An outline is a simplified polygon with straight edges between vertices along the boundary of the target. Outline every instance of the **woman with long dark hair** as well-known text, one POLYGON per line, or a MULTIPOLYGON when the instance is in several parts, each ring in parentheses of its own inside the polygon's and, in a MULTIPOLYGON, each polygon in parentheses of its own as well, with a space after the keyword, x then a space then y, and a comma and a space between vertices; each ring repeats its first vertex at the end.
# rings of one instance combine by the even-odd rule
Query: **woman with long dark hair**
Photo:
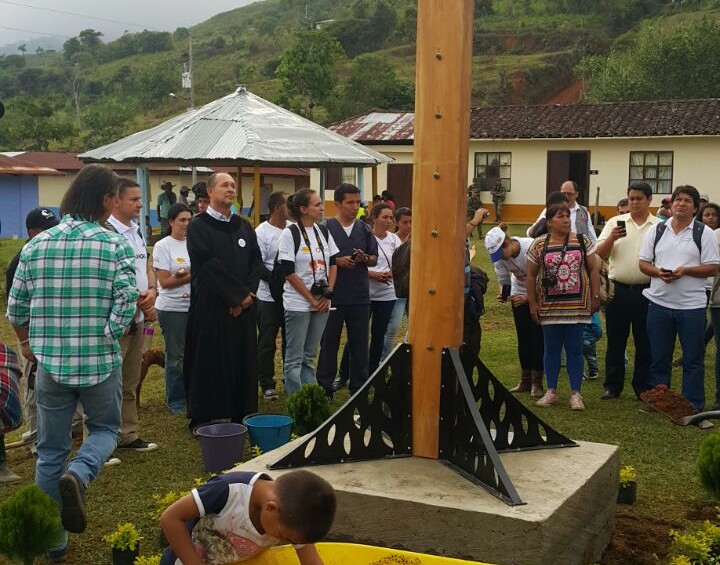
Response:
POLYGON ((580 391, 584 366, 583 347, 583 325, 591 322, 591 314, 599 310, 599 291, 600 287, 599 266, 595 253, 596 247, 586 236, 571 232, 570 210, 567 204, 561 203, 548 206, 546 215, 548 234, 535 239, 527 253, 527 276, 526 285, 530 314, 534 321, 542 326, 544 339, 544 366, 547 382, 547 391, 536 404, 541 407, 557 404, 557 388, 560 368, 561 352, 565 349, 571 390, 570 403, 571 410, 585 410, 580 391))
POLYGON ((186 235, 192 212, 188 204, 177 203, 168 208, 168 235, 156 243, 153 250, 153 267, 156 273, 158 288, 158 295, 155 305, 165 344, 165 382, 166 404, 172 414, 183 414, 186 409, 186 401, 183 372, 183 364, 186 326, 190 304, 190 294, 191 266, 186 244, 186 235))
POLYGON ((337 273, 334 257, 338 252, 336 244, 325 228, 315 224, 322 218, 324 207, 318 192, 310 189, 301 189, 287 199, 288 210, 297 223, 284 229, 280 237, 278 252, 279 266, 286 276, 283 292, 283 306, 285 311, 286 345, 284 367, 285 390, 288 395, 298 391, 303 384, 315 383, 315 360, 331 306, 330 301, 337 273))

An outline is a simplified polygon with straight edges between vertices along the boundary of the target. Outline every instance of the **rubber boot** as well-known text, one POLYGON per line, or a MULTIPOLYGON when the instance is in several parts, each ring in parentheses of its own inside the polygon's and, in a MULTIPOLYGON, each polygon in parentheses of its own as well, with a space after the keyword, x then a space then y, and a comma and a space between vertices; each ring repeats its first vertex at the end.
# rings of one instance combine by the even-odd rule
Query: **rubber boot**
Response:
POLYGON ((508 390, 511 392, 529 392, 531 389, 531 374, 530 370, 522 369, 521 378, 518 384, 514 387, 508 390))
POLYGON ((531 371, 531 391, 530 393, 531 397, 542 397, 544 392, 543 387, 543 371, 531 371))

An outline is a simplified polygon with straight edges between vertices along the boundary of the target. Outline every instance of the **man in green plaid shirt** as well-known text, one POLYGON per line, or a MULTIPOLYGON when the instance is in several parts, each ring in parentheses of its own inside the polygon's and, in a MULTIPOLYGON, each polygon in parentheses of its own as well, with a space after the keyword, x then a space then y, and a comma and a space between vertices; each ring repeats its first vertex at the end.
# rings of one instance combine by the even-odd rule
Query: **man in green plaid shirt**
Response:
MULTIPOLYGON (((67 191, 61 204, 62 220, 59 225, 44 232, 26 244, 22 251, 9 297, 7 314, 20 340, 23 356, 38 363, 36 380, 38 435, 36 483, 60 505, 63 527, 70 532, 81 533, 86 527, 84 491, 117 446, 120 424, 121 382, 119 338, 123 336, 135 313, 137 297, 134 250, 123 237, 102 227, 116 202, 118 177, 111 170, 99 165, 89 165, 80 172, 67 191), (65 469, 65 462, 71 448, 71 422, 78 400, 83 404, 89 435, 65 469)), ((67 538, 64 534, 63 542, 47 553, 51 563, 64 560, 67 553, 67 538)))

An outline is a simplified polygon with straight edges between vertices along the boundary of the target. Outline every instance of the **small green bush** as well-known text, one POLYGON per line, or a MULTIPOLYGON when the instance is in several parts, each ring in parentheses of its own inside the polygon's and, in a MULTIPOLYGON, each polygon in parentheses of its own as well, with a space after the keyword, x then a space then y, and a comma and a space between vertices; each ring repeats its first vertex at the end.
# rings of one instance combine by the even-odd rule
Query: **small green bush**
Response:
POLYGON ((161 555, 159 554, 148 556, 140 556, 136 557, 134 561, 134 565, 160 565, 161 559, 161 555))
POLYGON ((20 489, 11 497, 0 503, 0 554, 4 555, 11 559, 17 559, 28 565, 33 563, 35 557, 41 555, 49 549, 58 544, 62 538, 62 528, 59 510, 53 500, 36 485, 30 485, 20 489))
POLYGON ((110 534, 105 535, 102 539, 112 548, 122 551, 134 551, 138 546, 139 542, 143 539, 134 524, 130 523, 126 523, 122 524, 119 524, 116 530, 110 534))
POLYGON ((716 432, 709 435, 701 441, 697 462, 701 483, 716 499, 720 500, 720 432, 716 432))
POLYGON ((331 413, 330 406, 323 388, 316 384, 304 384, 300 390, 289 396, 286 402, 286 407, 288 414, 294 419, 294 431, 299 435, 304 435, 314 430, 330 417, 331 413))

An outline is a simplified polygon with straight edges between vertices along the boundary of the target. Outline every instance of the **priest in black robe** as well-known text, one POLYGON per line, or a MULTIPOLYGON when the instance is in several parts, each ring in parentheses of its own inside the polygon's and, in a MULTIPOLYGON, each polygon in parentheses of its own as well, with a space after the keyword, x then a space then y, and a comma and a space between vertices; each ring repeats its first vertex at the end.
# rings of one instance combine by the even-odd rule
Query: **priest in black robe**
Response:
POLYGON ((196 216, 188 227, 187 244, 191 268, 191 302, 187 324, 184 363, 184 375, 190 429, 194 430, 201 425, 220 419, 229 419, 234 422, 241 422, 244 416, 256 412, 258 407, 256 308, 253 300, 263 266, 254 230, 249 222, 231 212, 231 206, 236 196, 234 179, 228 174, 215 173, 208 180, 207 187, 210 203, 207 211, 196 216))

